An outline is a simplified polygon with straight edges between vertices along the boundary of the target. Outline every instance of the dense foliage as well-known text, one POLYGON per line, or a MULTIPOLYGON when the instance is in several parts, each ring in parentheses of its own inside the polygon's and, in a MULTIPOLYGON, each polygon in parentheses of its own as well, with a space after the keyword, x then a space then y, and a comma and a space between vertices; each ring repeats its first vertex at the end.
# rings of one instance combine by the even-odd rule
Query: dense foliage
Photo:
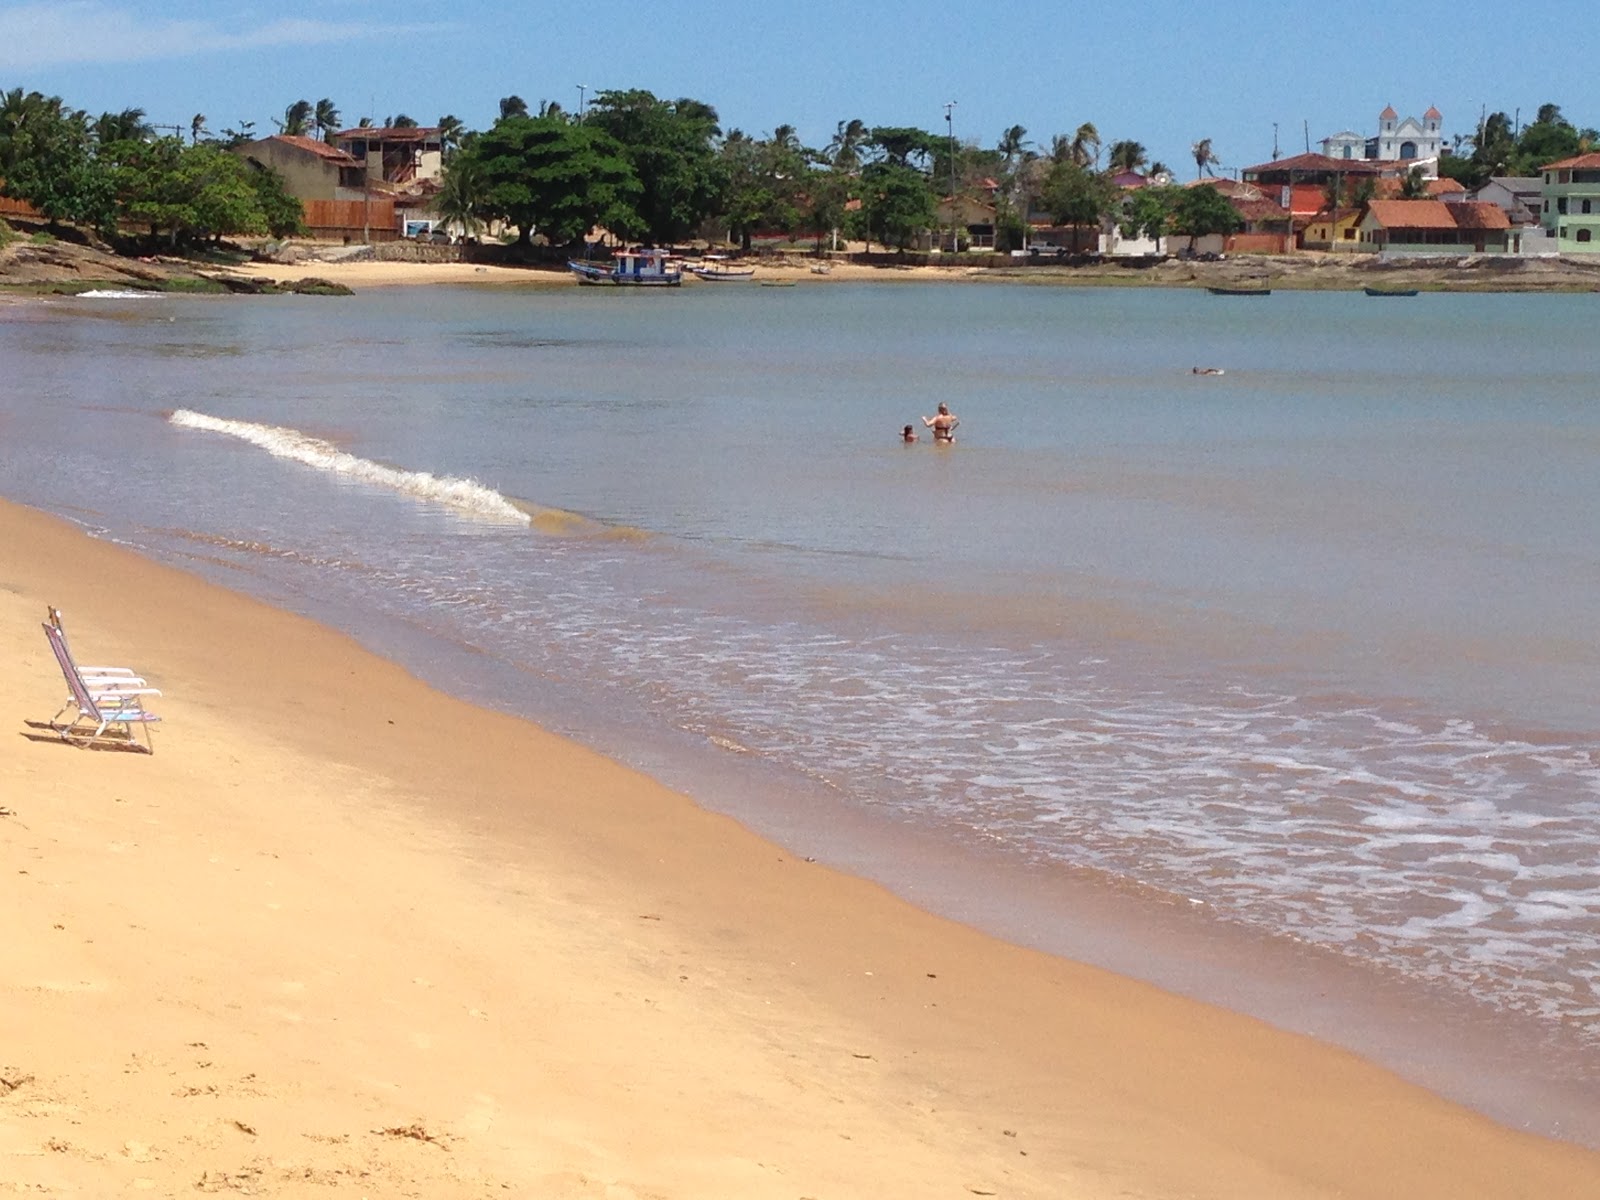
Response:
POLYGON ((1480 123, 1474 136, 1463 140, 1472 144, 1471 155, 1445 155, 1440 162, 1440 174, 1457 180, 1470 189, 1479 187, 1495 176, 1536 177, 1545 164, 1585 153, 1600 147, 1600 133, 1593 128, 1579 129, 1563 115, 1558 105, 1549 102, 1539 108, 1534 121, 1518 130, 1512 117, 1504 112, 1489 113, 1480 123))
POLYGON ((141 109, 129 109, 96 117, 69 108, 58 98, 16 88, 0 94, 0 193, 29 203, 52 224, 72 223, 108 236, 137 227, 169 247, 181 247, 238 235, 295 233, 302 228, 301 207, 274 174, 252 167, 211 140, 199 140, 205 117, 196 115, 190 143, 177 136, 156 138, 141 109))
MULTIPOLYGON (((601 90, 572 113, 547 100, 532 108, 516 94, 502 98, 494 125, 472 132, 454 115, 438 119, 445 166, 435 210, 456 230, 474 236, 499 225, 527 246, 536 235, 555 247, 568 246, 601 227, 617 237, 663 245, 699 236, 749 246, 757 235, 812 239, 819 249, 849 237, 901 251, 928 244, 936 233, 948 244, 964 245, 964 222, 993 225, 997 250, 1021 249, 1040 222, 1091 229, 1109 221, 1129 237, 1231 232, 1242 224, 1231 204, 1212 187, 1172 187, 1172 173, 1131 138, 1108 140, 1088 121, 1037 146, 1020 124, 1008 128, 992 148, 957 142, 952 133, 841 120, 827 146, 807 148, 789 125, 761 138, 721 127, 716 109, 694 98, 662 99, 643 89, 601 90), (1144 173, 1146 186, 1118 186, 1119 172, 1144 173)), ((183 136, 160 137, 137 107, 91 117, 54 98, 16 88, 0 94, 0 192, 29 202, 51 222, 70 222, 108 233, 135 227, 171 246, 251 233, 289 234, 300 228, 300 208, 276 176, 243 164, 225 151, 254 138, 254 121, 244 120, 212 137, 204 114, 195 114, 183 136)), ((1567 120, 1557 105, 1545 104, 1526 128, 1497 111, 1441 158, 1440 173, 1476 187, 1493 175, 1535 175, 1545 163, 1592 149, 1600 136, 1567 120)), ((341 119, 333 100, 294 100, 273 123, 282 132, 332 139, 341 119)), ((1190 146, 1198 177, 1212 173, 1219 160, 1208 137, 1190 146)), ((1359 205, 1371 196, 1351 186, 1329 202, 1359 205)), ((1426 182, 1414 174, 1402 182, 1402 195, 1424 195, 1426 182)), ((385 119, 385 125, 416 125, 402 113, 385 119)))

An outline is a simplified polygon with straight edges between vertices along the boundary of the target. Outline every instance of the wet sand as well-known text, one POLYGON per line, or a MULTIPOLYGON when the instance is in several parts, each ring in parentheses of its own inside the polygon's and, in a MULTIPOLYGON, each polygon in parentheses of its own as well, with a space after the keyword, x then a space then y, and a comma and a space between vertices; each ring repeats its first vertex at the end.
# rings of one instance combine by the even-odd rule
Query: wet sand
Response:
POLYGON ((523 722, 445 697, 331 630, 142 559, 35 511, 0 503, 0 854, 8 949, 0 969, 8 1031, 0 1047, 0 1179, 36 1195, 233 1191, 259 1195, 635 1197, 1262 1197, 1560 1197, 1593 1194, 1600 1155, 1498 1126, 1342 1051, 1117 976, 1010 945, 916 910, 878 887, 805 861, 630 770, 523 722), (155 756, 68 746, 43 726, 66 692, 39 626, 47 604, 60 605, 80 659, 136 666, 161 688, 155 756))

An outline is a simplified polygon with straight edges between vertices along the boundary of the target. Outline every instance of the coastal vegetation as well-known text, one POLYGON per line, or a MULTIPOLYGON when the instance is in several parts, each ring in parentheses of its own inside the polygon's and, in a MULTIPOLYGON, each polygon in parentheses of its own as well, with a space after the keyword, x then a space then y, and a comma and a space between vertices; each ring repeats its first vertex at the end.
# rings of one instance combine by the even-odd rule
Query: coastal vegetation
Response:
POLYGON ((138 235, 149 246, 183 250, 241 235, 289 235, 302 229, 301 207, 274 173, 253 168, 217 141, 200 139, 205 117, 195 116, 190 142, 176 134, 158 137, 139 108, 94 116, 66 105, 61 99, 17 88, 0 93, 0 194, 28 203, 54 228, 71 224, 108 239, 138 235))
MULTIPOLYGON (((435 211, 466 237, 499 227, 526 250, 538 239, 558 248, 572 245, 598 225, 625 239, 664 245, 702 236, 750 247, 757 234, 830 247, 850 239, 902 252, 945 229, 948 249, 964 249, 965 225, 955 214, 971 201, 992 207, 996 251, 1021 250, 1040 216, 1071 229, 1091 229, 1110 219, 1127 236, 1228 234, 1242 224, 1234 208, 1207 181, 1221 161, 1210 136, 1192 142, 1196 180, 1185 187, 1134 138, 1105 139, 1093 121, 1035 143, 1022 125, 1012 125, 991 148, 915 127, 873 126, 858 118, 841 120, 826 146, 807 147, 787 124, 762 137, 724 126, 715 108, 700 99, 662 99, 644 89, 600 90, 575 113, 550 100, 532 107, 519 95, 503 97, 491 127, 475 132, 452 114, 438 119, 445 164, 435 211), (1142 174, 1148 185, 1131 191, 1117 182, 1128 171, 1142 174)), ((0 194, 30 203, 54 227, 67 224, 180 252, 238 236, 287 236, 302 230, 300 206, 274 175, 227 151, 256 137, 254 120, 243 120, 214 136, 203 113, 161 137, 138 107, 92 116, 52 97, 18 88, 0 92, 0 194)), ((1440 173, 1476 187, 1494 174, 1533 174, 1543 162, 1582 151, 1598 139, 1594 130, 1575 127, 1552 102, 1525 128, 1496 111, 1440 159, 1440 173)), ((293 100, 272 123, 281 133, 332 140, 342 123, 338 105, 328 97, 293 100)), ((386 127, 418 125, 404 113, 385 117, 386 127)), ((1403 195, 1423 194, 1424 180, 1403 180, 1403 195)), ((1352 193, 1329 201, 1360 204, 1365 197, 1352 193)))

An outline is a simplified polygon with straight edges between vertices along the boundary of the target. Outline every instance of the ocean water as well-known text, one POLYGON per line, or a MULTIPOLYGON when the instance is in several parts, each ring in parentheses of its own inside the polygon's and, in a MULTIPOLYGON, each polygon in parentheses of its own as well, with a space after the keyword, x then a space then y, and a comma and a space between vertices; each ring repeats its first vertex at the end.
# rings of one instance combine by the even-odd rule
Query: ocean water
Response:
POLYGON ((1591 350, 1600 296, 1432 295, 1378 304, 1356 293, 1226 298, 1195 291, 821 283, 779 290, 732 284, 649 294, 570 288, 388 290, 345 299, 98 296, 0 307, 0 490, 153 555, 341 627, 450 691, 531 717, 637 765, 807 854, 879 878, 918 902, 1023 942, 1083 958, 1343 1043, 1511 1123, 1600 1145, 1600 541, 1600 381, 1591 350), (898 431, 946 400, 961 419, 956 446, 901 445, 898 431))

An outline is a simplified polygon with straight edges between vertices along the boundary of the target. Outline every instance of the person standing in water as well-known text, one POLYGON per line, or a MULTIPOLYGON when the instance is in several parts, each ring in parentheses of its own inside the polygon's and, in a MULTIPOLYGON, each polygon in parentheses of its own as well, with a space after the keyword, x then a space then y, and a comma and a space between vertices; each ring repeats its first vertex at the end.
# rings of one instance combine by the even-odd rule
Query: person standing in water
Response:
POLYGON ((923 417, 924 425, 933 430, 934 443, 953 443, 955 429, 959 423, 959 419, 951 413, 947 404, 941 402, 934 417, 923 417))
POLYGON ((905 444, 914 443, 918 440, 918 436, 912 425, 908 424, 903 428, 902 439, 905 444))

